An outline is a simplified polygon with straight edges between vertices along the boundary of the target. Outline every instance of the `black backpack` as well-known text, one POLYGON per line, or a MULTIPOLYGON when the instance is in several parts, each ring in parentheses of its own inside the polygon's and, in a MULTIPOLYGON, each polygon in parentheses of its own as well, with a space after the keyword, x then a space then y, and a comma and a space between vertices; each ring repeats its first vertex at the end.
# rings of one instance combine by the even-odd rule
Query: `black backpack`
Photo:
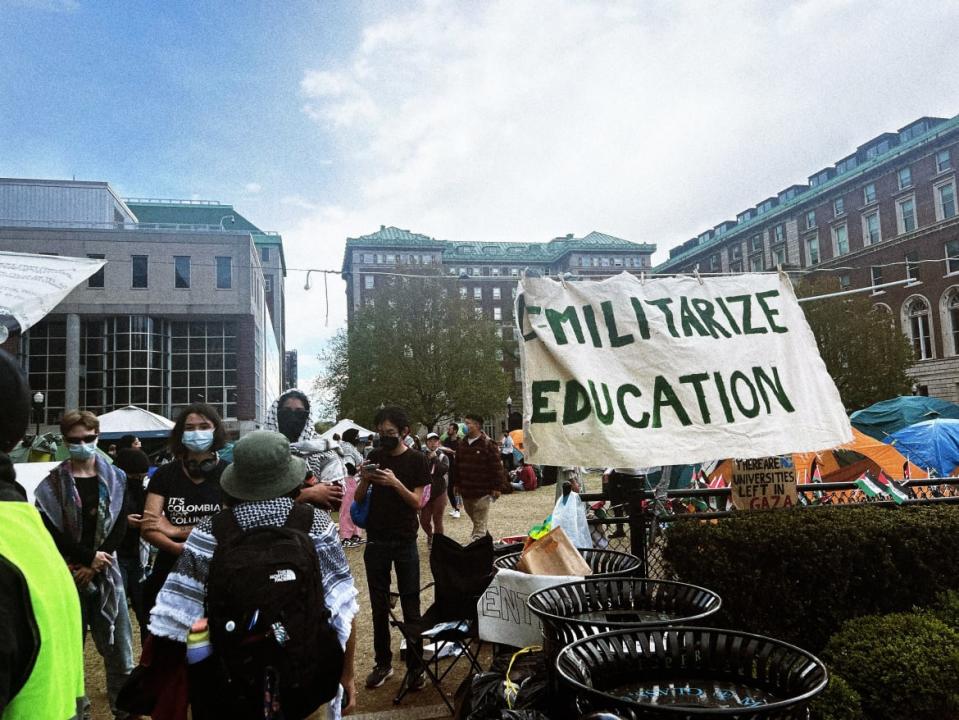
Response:
POLYGON ((304 718, 336 695, 343 668, 344 654, 326 608, 317 554, 309 532, 313 519, 313 507, 295 502, 283 526, 240 529, 232 510, 227 509, 214 516, 211 530, 218 543, 210 564, 207 604, 211 643, 222 672, 223 701, 231 704, 226 718, 263 718, 265 697, 277 700, 285 718, 304 718))

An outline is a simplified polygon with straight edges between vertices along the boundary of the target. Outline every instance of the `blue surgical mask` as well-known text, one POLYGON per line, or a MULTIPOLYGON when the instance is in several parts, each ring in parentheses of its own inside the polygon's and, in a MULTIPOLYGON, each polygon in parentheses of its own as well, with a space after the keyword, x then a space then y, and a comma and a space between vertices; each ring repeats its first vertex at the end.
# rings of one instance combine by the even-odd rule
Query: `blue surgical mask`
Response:
POLYGON ((214 433, 212 430, 196 430, 194 431, 184 431, 182 438, 182 444, 191 451, 198 452, 203 452, 209 449, 213 445, 214 433))
POLYGON ((69 443, 68 448, 69 454, 72 459, 83 461, 90 459, 96 454, 96 443, 82 443, 69 443))

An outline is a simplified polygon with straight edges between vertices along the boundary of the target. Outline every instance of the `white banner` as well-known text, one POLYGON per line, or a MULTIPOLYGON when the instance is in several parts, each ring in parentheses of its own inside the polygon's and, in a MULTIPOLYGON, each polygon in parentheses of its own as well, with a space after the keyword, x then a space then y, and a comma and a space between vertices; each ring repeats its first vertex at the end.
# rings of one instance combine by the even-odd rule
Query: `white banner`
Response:
POLYGON ((532 575, 508 569, 500 569, 487 589, 481 596, 477 604, 478 618, 478 633, 481 640, 517 647, 524 647, 543 644, 542 627, 539 619, 529 608, 527 602, 529 595, 538 590, 564 583, 582 580, 582 577, 572 576, 532 575))
POLYGON ((21 331, 25 332, 53 310, 74 288, 106 264, 106 260, 7 252, 0 252, 0 317, 7 316, 16 319, 21 331))
POLYGON ((523 278, 516 304, 524 398, 525 449, 533 463, 555 465, 634 467, 696 463, 721 458, 748 459, 831 448, 852 440, 851 429, 838 392, 826 369, 788 278, 769 273, 706 278, 680 277, 645 280, 624 273, 603 281, 560 282, 547 278, 523 278))

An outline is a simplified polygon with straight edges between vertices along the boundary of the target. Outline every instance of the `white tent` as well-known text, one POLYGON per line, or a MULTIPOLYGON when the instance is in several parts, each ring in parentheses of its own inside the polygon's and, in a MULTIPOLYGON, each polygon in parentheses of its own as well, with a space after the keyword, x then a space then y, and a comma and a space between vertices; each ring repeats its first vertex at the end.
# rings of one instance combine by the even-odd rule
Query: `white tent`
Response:
POLYGON ((174 426, 173 422, 162 416, 138 407, 131 405, 99 416, 101 439, 118 439, 124 435, 131 434, 141 438, 147 438, 168 437, 174 426))
POLYGON ((343 419, 338 422, 332 427, 320 436, 323 439, 332 439, 333 435, 337 434, 341 437, 346 430, 354 428, 358 431, 359 439, 364 439, 374 434, 373 431, 366 429, 349 419, 343 419))

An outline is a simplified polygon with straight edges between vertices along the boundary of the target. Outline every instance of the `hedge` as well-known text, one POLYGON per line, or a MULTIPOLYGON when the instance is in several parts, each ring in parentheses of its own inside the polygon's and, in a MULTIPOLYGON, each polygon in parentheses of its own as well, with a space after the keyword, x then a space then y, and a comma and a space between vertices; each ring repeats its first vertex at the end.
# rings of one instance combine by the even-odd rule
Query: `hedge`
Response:
POLYGON ((791 642, 816 653, 820 651, 845 620, 863 615, 905 611, 917 606, 933 606, 936 595, 959 587, 959 506, 942 505, 899 508, 860 506, 823 507, 743 513, 714 524, 688 520, 672 522, 663 535, 663 557, 680 580, 707 587, 720 595, 724 605, 711 624, 755 632, 791 642))
POLYGON ((812 700, 809 707, 810 720, 865 720, 861 707, 861 699, 859 694, 839 675, 829 669, 829 683, 826 689, 812 700))
POLYGON ((861 707, 870 720, 959 720, 959 634, 944 623, 929 614, 911 613, 895 613, 881 616, 868 616, 850 620, 831 638, 824 651, 823 658, 831 669, 840 674, 861 698, 861 707))

